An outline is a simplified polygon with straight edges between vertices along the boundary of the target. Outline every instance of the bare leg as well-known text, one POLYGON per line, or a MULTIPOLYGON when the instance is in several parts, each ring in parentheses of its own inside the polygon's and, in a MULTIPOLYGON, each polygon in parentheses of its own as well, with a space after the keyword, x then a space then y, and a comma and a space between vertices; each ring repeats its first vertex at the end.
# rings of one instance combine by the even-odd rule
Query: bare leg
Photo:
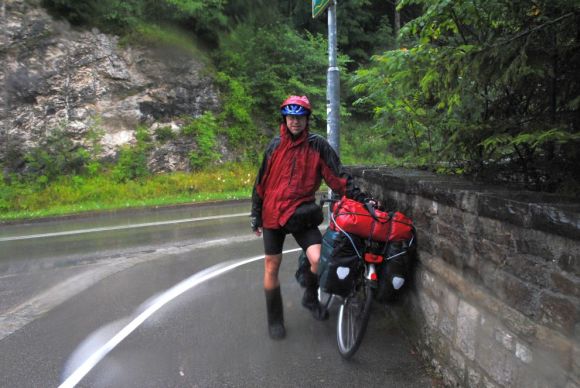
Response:
POLYGON ((279 282, 278 275, 280 266, 282 259, 282 254, 275 255, 265 255, 265 259, 264 264, 265 264, 264 279, 264 289, 271 290, 279 287, 279 282))
POLYGON ((321 244, 316 244, 309 246, 306 251, 306 254, 311 265, 311 272, 315 274, 317 273, 318 264, 320 259, 321 253, 321 244))

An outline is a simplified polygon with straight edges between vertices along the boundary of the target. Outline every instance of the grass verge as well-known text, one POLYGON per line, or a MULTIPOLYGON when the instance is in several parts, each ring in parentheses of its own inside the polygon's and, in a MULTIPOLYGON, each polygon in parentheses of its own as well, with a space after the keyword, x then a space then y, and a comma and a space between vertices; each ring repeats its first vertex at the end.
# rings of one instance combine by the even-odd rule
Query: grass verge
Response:
POLYGON ((255 167, 247 165, 231 165, 206 171, 194 173, 185 173, 181 172, 162 174, 125 182, 116 182, 108 173, 92 177, 83 177, 79 176, 63 177, 41 188, 34 188, 24 185, 3 185, 0 189, 0 221, 8 221, 67 215, 85 212, 170 205, 221 200, 244 199, 250 198, 256 171, 255 167))

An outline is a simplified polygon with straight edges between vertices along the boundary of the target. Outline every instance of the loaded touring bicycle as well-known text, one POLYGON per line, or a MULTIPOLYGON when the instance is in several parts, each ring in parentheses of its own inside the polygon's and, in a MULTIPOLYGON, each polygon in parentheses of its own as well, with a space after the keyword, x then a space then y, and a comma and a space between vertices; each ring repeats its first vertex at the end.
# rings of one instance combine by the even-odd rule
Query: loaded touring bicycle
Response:
MULTIPOLYGON (((344 197, 340 200, 322 199, 321 204, 328 202, 331 207, 329 225, 323 236, 322 251, 318 271, 320 284, 319 295, 320 302, 328 309, 334 301, 339 300, 337 324, 337 342, 339 352, 346 360, 355 354, 362 342, 369 320, 373 300, 384 303, 394 298, 402 289, 409 275, 411 262, 416 244, 414 227, 411 219, 399 212, 386 212, 378 209, 371 203, 364 204, 344 197)), ((301 281, 300 273, 306 269, 310 270, 308 261, 303 253, 299 259, 299 268, 296 274, 297 281, 301 281)))

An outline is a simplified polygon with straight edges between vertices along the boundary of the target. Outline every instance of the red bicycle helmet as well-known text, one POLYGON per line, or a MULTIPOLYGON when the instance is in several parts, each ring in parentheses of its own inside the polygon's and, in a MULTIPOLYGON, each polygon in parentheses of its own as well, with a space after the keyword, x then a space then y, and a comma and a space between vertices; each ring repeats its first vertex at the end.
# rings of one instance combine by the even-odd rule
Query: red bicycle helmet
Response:
POLYGON ((281 112, 283 116, 290 115, 310 115, 312 111, 311 104, 306 96, 289 96, 281 105, 281 112))

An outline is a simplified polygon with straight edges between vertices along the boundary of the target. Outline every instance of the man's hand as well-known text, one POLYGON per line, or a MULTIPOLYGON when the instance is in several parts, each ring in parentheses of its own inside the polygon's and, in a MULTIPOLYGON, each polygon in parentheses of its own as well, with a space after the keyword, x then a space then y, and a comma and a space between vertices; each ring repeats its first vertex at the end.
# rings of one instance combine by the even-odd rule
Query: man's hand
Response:
POLYGON ((250 218, 250 225, 252 230, 258 237, 261 236, 262 233, 261 220, 257 217, 254 216, 250 218))
POLYGON ((369 204, 371 206, 375 208, 378 206, 378 201, 377 201, 373 198, 366 198, 364 201, 365 204, 369 204))

